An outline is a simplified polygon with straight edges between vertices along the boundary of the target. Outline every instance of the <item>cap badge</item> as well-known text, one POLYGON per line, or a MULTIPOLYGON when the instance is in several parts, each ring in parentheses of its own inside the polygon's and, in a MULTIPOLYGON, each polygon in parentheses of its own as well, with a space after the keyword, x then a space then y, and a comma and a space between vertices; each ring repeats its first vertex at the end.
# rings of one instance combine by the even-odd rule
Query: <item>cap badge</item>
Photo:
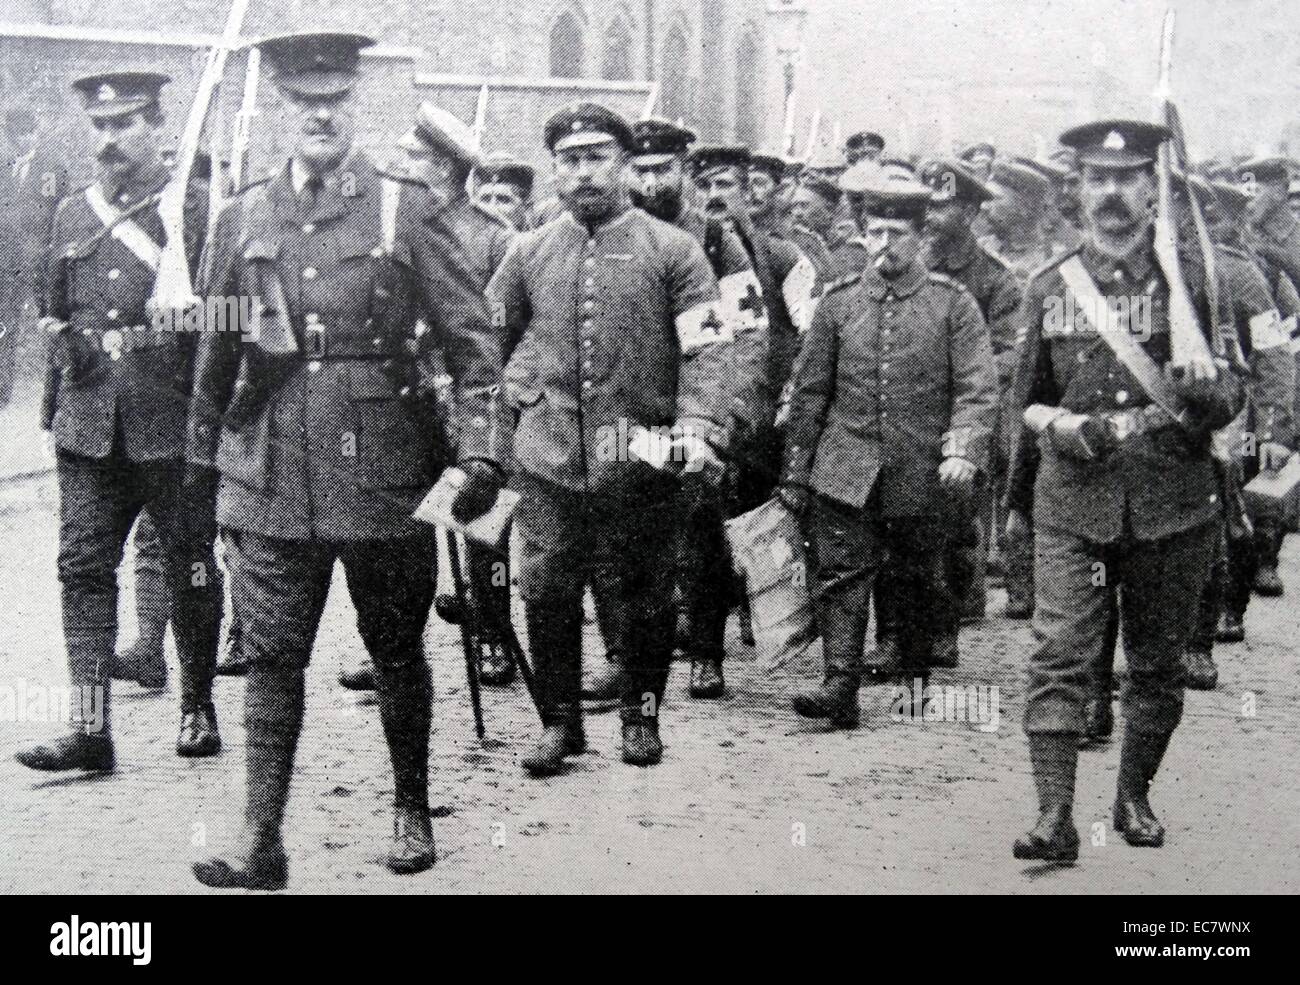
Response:
POLYGON ((1123 151, 1126 147, 1124 137, 1117 131, 1111 130, 1103 141, 1102 147, 1108 150, 1123 151))
POLYGON ((103 83, 98 89, 96 93, 96 100, 100 102, 106 102, 111 101, 117 98, 117 93, 114 87, 108 83, 103 83))

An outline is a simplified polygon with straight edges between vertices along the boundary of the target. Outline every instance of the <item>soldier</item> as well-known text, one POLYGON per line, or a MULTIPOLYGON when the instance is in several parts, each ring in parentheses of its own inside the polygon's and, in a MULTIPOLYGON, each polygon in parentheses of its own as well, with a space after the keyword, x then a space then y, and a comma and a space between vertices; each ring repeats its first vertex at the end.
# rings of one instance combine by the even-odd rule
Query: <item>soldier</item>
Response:
POLYGON ((774 235, 785 235, 788 216, 784 194, 784 183, 788 168, 784 159, 778 155, 754 150, 749 155, 745 179, 747 217, 755 228, 774 235))
POLYGON ((756 211, 767 220, 763 225, 751 218, 754 194, 748 186, 750 170, 759 175, 767 171, 764 158, 751 169, 753 159, 748 149, 740 146, 708 146, 695 148, 690 156, 694 180, 706 215, 719 219, 736 233, 749 255, 760 284, 769 321, 767 367, 759 388, 761 405, 754 417, 762 422, 740 438, 732 454, 737 466, 736 508, 742 512, 758 507, 770 497, 780 476, 784 427, 778 423, 780 407, 802 336, 806 332, 816 306, 817 275, 814 266, 793 243, 772 231, 772 209, 761 206, 756 211))
POLYGON ((676 478, 628 453, 639 428, 672 429, 675 462, 691 450, 685 469, 692 472, 719 464, 713 445, 726 446, 730 420, 730 391, 717 385, 733 353, 726 323, 718 319, 719 286, 695 237, 630 206, 621 177, 634 141, 628 123, 605 107, 585 102, 558 112, 544 127, 565 216, 516 239, 489 287, 489 300, 510 330, 522 336, 506 370, 510 395, 521 415, 514 442, 522 500, 516 517, 523 543, 521 582, 544 728, 541 740, 521 763, 534 776, 562 771, 564 759, 585 749, 580 691, 582 599, 587 582, 616 610, 622 662, 622 759, 633 765, 650 766, 663 756, 658 723, 673 645, 672 584, 676 535, 676 478))
POLYGON ((261 298, 247 333, 211 333, 202 340, 195 373, 187 454, 193 472, 220 471, 216 510, 227 543, 235 606, 244 623, 243 648, 250 662, 245 695, 247 786, 244 828, 233 852, 194 864, 196 879, 215 888, 282 888, 288 880, 281 830, 304 709, 304 677, 337 560, 343 562, 360 632, 376 668, 380 713, 394 774, 394 833, 386 864, 396 874, 423 871, 436 862, 426 790, 431 686, 421 638, 434 597, 434 532, 411 517, 442 465, 435 435, 440 426, 428 388, 432 349, 441 348, 454 381, 460 421, 460 466, 468 475, 453 504, 453 515, 469 520, 488 509, 502 484, 501 352, 477 283, 451 230, 442 219, 421 209, 419 197, 392 194, 371 162, 354 147, 359 51, 374 42, 355 34, 305 33, 267 39, 258 44, 282 100, 282 130, 295 136, 292 157, 267 181, 251 186, 221 212, 205 256, 199 294, 261 298), (417 308, 428 330, 416 335, 417 308))
MULTIPOLYGON (((766 370, 768 319, 761 289, 751 261, 737 234, 718 217, 710 217, 685 203, 685 160, 696 135, 687 129, 662 120, 644 120, 633 125, 634 152, 629 163, 640 187, 634 187, 631 200, 654 216, 691 234, 703 248, 719 284, 723 307, 718 316, 731 325, 723 332, 732 336, 735 356, 726 378, 713 381, 716 387, 734 387, 737 393, 731 413, 744 422, 746 431, 766 423, 761 411, 770 404, 755 390, 766 370)), ((726 687, 723 672, 725 626, 734 589, 723 521, 734 509, 721 490, 696 482, 683 497, 679 582, 686 625, 685 648, 691 661, 690 696, 699 699, 720 699, 726 687)))
POLYGON ((952 509, 971 495, 978 471, 985 467, 997 393, 992 347, 984 320, 971 293, 947 275, 927 270, 922 254, 928 189, 904 170, 859 163, 845 178, 846 190, 861 202, 862 223, 873 259, 865 272, 834 284, 820 302, 795 368, 784 469, 778 495, 797 516, 807 513, 816 615, 823 639, 825 673, 821 683, 794 695, 794 709, 805 717, 829 719, 835 728, 857 725, 859 677, 873 580, 887 557, 894 563, 897 588, 907 601, 899 608, 904 642, 912 645, 921 677, 934 626, 955 629, 957 614, 950 595, 934 582, 952 527, 952 509))
MULTIPOLYGON (((112 771, 115 764, 109 710, 110 679, 117 631, 117 568, 133 523, 143 510, 153 519, 164 546, 182 673, 182 710, 177 752, 183 756, 214 756, 222 747, 212 703, 212 678, 223 602, 212 549, 212 529, 201 521, 202 490, 182 482, 188 381, 193 357, 193 338, 161 327, 145 309, 155 284, 164 230, 155 204, 170 175, 158 156, 164 122, 158 96, 168 77, 159 73, 126 71, 85 76, 74 82, 95 132, 100 176, 91 186, 64 199, 56 212, 46 277, 47 328, 54 333, 50 407, 61 505, 59 571, 70 680, 74 694, 72 732, 56 741, 18 752, 17 761, 36 770, 112 771)), ((185 228, 190 259, 196 259, 206 217, 206 189, 196 188, 186 201, 185 228)))
POLYGON ((1077 225, 1077 170, 1072 163, 1054 155, 1047 158, 1017 158, 1016 160, 1037 170, 1049 182, 1050 192, 1045 200, 1040 230, 1041 237, 1050 256, 1075 250, 1080 244, 1080 235, 1077 225), (1068 219, 1063 209, 1075 215, 1075 220, 1068 219), (1072 182, 1073 191, 1068 187, 1072 182))
POLYGON ((43 293, 41 260, 49 240, 56 206, 67 193, 67 169, 40 143, 37 117, 30 109, 14 107, 6 113, 5 130, 12 157, 7 168, 0 167, 0 410, 8 404, 13 393, 20 336, 28 321, 35 324, 43 293))
MULTIPOLYGON (((504 219, 474 202, 467 190, 471 171, 479 162, 478 140, 472 130, 449 112, 426 101, 418 108, 414 127, 397 142, 408 155, 408 173, 420 186, 410 191, 450 231, 461 248, 480 291, 484 290, 500 263, 514 234, 504 219)), ((504 649, 503 628, 510 620, 509 576, 507 571, 495 567, 499 557, 487 549, 472 543, 468 545, 473 621, 473 635, 481 683, 490 686, 508 686, 517 671, 504 649)), ((375 690, 374 666, 367 660, 359 668, 339 674, 340 685, 355 690, 375 690)), ((503 357, 508 357, 514 341, 501 338, 503 357)))
MULTIPOLYGON (((1082 170, 1081 199, 1088 230, 1081 250, 1057 259, 1031 281, 1021 310, 1026 334, 1015 383, 1014 420, 1023 422, 1016 437, 1008 489, 1008 529, 1022 525, 1032 503, 1036 536, 1036 649, 1031 656, 1024 725, 1040 804, 1039 821, 1013 848, 1016 858, 1068 862, 1077 858, 1079 839, 1071 816, 1088 671, 1098 661, 1117 588, 1130 673, 1124 690, 1125 728, 1114 813, 1114 826, 1133 845, 1161 845, 1165 834, 1148 801, 1148 791, 1180 716, 1183 702, 1182 654, 1209 569, 1221 506, 1210 446, 1210 433, 1231 421, 1240 406, 1238 382, 1225 366, 1195 362, 1180 375, 1170 371, 1169 281, 1153 249, 1151 204, 1157 191, 1153 163, 1167 128, 1142 122, 1104 121, 1068 130, 1060 141, 1076 150, 1082 170), (1111 331, 1116 314, 1118 297, 1125 298, 1129 321, 1111 331)), ((1192 272, 1189 288, 1199 311, 1205 289, 1192 272)), ((1226 298, 1249 288, 1225 281, 1226 298)))
POLYGON ((535 177, 534 168, 504 152, 494 152, 484 156, 474 173, 475 201, 482 207, 500 215, 516 232, 530 228, 529 212, 535 177))
MULTIPOLYGON (((1251 159, 1239 167, 1239 180, 1253 193, 1248 212, 1252 230, 1247 245, 1267 264, 1285 274, 1300 289, 1300 222, 1290 211, 1287 200, 1291 161, 1285 157, 1273 156, 1251 159)), ((1284 586, 1277 572, 1277 560, 1285 530, 1281 517, 1260 516, 1255 525, 1256 568, 1253 587, 1256 593, 1266 597, 1276 597, 1284 594, 1284 586)))
POLYGON ((884 138, 878 133, 871 131, 860 131, 850 136, 845 143, 844 156, 847 165, 851 167, 863 160, 878 161, 882 155, 886 146, 884 138))
POLYGON ((973 176, 978 180, 986 184, 991 180, 993 164, 997 156, 996 149, 993 144, 987 141, 981 140, 968 145, 958 153, 958 160, 967 166, 973 176))
POLYGON ((828 242, 841 199, 841 193, 836 181, 818 173, 804 173, 790 200, 790 229, 787 236, 813 264, 818 276, 819 284, 824 286, 844 275, 840 265, 832 254, 828 242))

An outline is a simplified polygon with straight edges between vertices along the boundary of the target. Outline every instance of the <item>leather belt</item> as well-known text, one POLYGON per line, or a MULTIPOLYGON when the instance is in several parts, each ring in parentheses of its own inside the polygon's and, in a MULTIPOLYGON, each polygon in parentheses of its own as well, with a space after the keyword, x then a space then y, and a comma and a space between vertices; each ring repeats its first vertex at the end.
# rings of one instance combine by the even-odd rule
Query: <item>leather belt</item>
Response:
POLYGON ((1148 434, 1178 424, 1177 418, 1156 404, 1152 404, 1145 407, 1119 411, 1103 412, 1098 415, 1106 422, 1111 437, 1116 441, 1122 443, 1144 434, 1148 434))
POLYGON ((100 349, 114 359, 118 359, 123 354, 166 347, 175 343, 177 333, 158 330, 149 325, 137 325, 98 329, 83 329, 82 334, 89 338, 98 337, 100 349))
POLYGON ((303 357, 312 361, 369 359, 384 360, 397 358, 401 353, 393 348, 385 339, 362 339, 348 336, 328 338, 323 325, 307 325, 303 334, 304 349, 303 357))

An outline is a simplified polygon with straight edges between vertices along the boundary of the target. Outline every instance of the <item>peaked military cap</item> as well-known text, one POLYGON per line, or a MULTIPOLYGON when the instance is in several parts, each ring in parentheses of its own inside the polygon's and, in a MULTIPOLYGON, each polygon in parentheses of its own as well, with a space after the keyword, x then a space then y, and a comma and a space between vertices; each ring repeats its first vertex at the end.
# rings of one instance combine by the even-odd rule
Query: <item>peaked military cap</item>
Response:
POLYGON ((819 171, 811 171, 803 173, 799 182, 800 186, 814 192, 833 205, 839 201, 842 193, 837 181, 819 171))
POLYGON ((1215 181, 1203 179, 1194 176, 1192 180, 1198 189, 1207 190, 1213 194, 1216 205, 1221 209, 1235 218, 1239 218, 1244 215, 1251 197, 1242 185, 1229 181, 1215 181))
POLYGON ((954 201, 977 205, 996 196, 984 184, 969 171, 963 162, 947 159, 933 159, 923 165, 920 176, 922 182, 931 189, 931 201, 938 203, 954 201))
POLYGON ((871 146, 882 152, 886 144, 884 138, 878 133, 871 131, 861 131, 849 136, 845 144, 846 150, 857 151, 871 146))
POLYGON ((991 177, 987 187, 996 194, 1009 194, 1038 199, 1044 198, 1050 191, 1050 181, 1042 171, 1032 166, 1022 158, 998 159, 993 166, 991 177))
POLYGON ((1130 168, 1148 165, 1155 160, 1160 144, 1171 137, 1170 131, 1163 125, 1135 120, 1103 120, 1071 128, 1061 135, 1060 142, 1076 151, 1080 164, 1116 168, 1130 168))
POLYGON ((638 121, 632 125, 633 143, 633 154, 639 162, 646 165, 661 164, 673 158, 686 154, 697 138, 695 133, 687 128, 663 119, 652 118, 638 121))
POLYGON ((1279 155, 1261 155, 1246 161, 1238 166, 1238 173, 1242 176, 1250 175, 1259 180, 1268 181, 1285 181, 1289 180, 1293 163, 1289 158, 1279 155))
POLYGON ((864 214, 871 218, 924 220, 927 205, 931 199, 931 189, 918 180, 910 169, 893 165, 879 165, 864 161, 849 168, 841 182, 842 189, 861 201, 864 214))
POLYGON ((482 183, 502 183, 514 185, 521 189, 525 197, 531 194, 535 179, 535 171, 532 166, 504 152, 493 152, 484 156, 477 169, 478 180, 482 183))
POLYGON ((361 50, 375 44, 373 39, 360 34, 344 32, 296 32, 262 39, 256 45, 269 62, 276 85, 299 95, 324 97, 342 95, 355 85, 361 50))
POLYGON ((126 70, 92 74, 76 79, 72 84, 82 98, 85 110, 93 118, 108 118, 129 114, 151 106, 158 106, 161 88, 172 79, 163 73, 145 70, 126 70))
POLYGON ((414 125, 398 142, 398 146, 405 150, 418 153, 424 150, 441 151, 465 163, 476 164, 479 158, 479 141, 473 129, 446 110, 425 100, 418 108, 414 125))
POLYGON ((633 130, 622 116, 602 105, 583 101, 560 110, 547 121, 544 128, 544 143, 553 152, 579 146, 586 146, 612 141, 630 152, 633 148, 633 130))
POLYGON ((750 154, 748 165, 749 169, 758 169, 770 174, 773 179, 779 182, 786 174, 788 169, 787 161, 777 153, 765 151, 757 151, 750 154))
POLYGON ((960 160, 969 162, 977 156, 981 154, 990 158, 996 157, 996 149, 992 143, 984 140, 980 140, 970 144, 961 149, 957 155, 960 160))
POLYGON ((725 167, 747 168, 752 159, 749 149, 742 145, 707 145, 695 148, 690 154, 689 159, 694 175, 698 178, 709 172, 725 167))

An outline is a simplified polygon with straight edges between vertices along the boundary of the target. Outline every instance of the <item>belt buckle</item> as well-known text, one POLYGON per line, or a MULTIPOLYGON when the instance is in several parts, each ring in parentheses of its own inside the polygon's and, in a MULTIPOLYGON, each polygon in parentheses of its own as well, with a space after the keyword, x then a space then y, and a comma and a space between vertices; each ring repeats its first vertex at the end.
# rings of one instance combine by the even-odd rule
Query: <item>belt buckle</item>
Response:
POLYGON ((325 337, 324 326, 319 323, 315 323, 307 326, 304 334, 305 356, 310 359, 323 359, 325 355, 325 337))

